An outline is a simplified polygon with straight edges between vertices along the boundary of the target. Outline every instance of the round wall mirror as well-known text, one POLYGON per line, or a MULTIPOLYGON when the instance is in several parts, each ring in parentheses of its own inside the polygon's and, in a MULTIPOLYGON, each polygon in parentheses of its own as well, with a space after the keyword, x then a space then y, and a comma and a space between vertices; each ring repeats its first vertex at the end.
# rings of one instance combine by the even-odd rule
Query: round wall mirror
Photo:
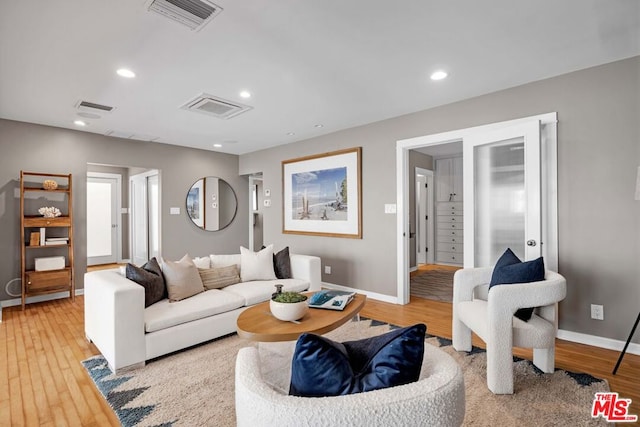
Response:
POLYGON ((227 182, 220 178, 212 176, 208 176, 198 180, 192 185, 187 194, 186 201, 186 210, 187 214, 193 223, 198 227, 207 231, 217 231, 229 226, 235 217, 237 210, 237 200, 235 192, 227 182))

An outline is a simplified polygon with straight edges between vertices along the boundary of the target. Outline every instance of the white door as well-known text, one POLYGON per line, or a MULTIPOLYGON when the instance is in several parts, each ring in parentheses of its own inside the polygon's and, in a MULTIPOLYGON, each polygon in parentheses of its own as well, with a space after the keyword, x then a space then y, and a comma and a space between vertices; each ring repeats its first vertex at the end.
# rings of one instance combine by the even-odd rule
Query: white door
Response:
POLYGON ((434 264, 434 252, 433 211, 433 171, 416 167, 416 230, 417 234, 416 249, 417 264, 434 264))
POLYGON ((464 267, 493 266, 502 253, 509 247, 521 260, 530 260, 541 256, 541 223, 542 219, 541 199, 540 121, 533 121, 488 133, 474 134, 463 139, 464 185, 464 267))
POLYGON ((119 249, 119 234, 120 230, 118 213, 119 199, 119 180, 115 177, 104 177, 93 176, 89 172, 87 180, 87 265, 94 265, 114 263, 118 261, 119 249))

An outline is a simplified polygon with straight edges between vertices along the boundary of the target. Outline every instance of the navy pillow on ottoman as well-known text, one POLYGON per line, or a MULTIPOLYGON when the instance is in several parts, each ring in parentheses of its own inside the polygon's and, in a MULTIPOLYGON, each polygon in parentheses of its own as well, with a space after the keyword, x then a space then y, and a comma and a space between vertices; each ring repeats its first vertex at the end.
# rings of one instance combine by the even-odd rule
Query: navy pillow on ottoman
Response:
MULTIPOLYGON (((544 280, 545 274, 544 262, 542 257, 532 261, 523 262, 508 248, 495 265, 490 284, 489 291, 494 285, 525 283, 535 282, 544 280)), ((523 308, 516 311, 515 316, 520 319, 526 322, 531 318, 534 308, 523 308)))
POLYGON ((423 323, 412 326, 394 330, 382 335, 370 338, 342 343, 335 342, 327 338, 312 334, 302 334, 297 341, 292 362, 290 395, 309 397, 336 396, 357 393, 406 384, 417 381, 420 375, 423 358, 426 327, 423 323))

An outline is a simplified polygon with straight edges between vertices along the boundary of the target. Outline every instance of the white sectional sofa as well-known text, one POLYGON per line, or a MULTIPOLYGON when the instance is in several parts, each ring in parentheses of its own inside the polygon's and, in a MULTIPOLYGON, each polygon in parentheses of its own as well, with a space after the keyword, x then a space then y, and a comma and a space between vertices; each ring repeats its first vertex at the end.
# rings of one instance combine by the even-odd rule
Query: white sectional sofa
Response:
POLYGON ((107 361, 110 368, 113 372, 127 368, 145 365, 145 361, 235 332, 237 316, 247 307, 270 299, 276 284, 282 284, 285 291, 319 290, 321 284, 320 257, 290 254, 292 279, 282 279, 245 282, 203 292, 189 298, 174 302, 165 299, 145 308, 145 292, 143 287, 128 279, 117 269, 97 271, 86 273, 84 283, 85 317, 85 332, 87 339, 95 344, 107 361))

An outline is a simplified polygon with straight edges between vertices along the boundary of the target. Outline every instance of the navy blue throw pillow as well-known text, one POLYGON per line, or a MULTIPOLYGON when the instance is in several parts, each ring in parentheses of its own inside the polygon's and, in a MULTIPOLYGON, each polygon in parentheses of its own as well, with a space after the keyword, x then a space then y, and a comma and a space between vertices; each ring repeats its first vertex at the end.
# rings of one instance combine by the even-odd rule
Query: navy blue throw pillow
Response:
POLYGON ((407 384, 418 380, 423 360, 426 325, 417 324, 413 326, 394 330, 382 335, 355 341, 340 343, 321 336, 306 333, 301 335, 297 341, 293 357, 290 388, 289 395, 312 397, 334 396, 350 394, 407 384))
MULTIPOLYGON (((508 248, 495 265, 489 288, 490 289, 496 285, 507 284, 526 283, 544 280, 545 274, 544 262, 542 257, 532 261, 523 262, 508 248)), ((523 308, 516 311, 515 316, 520 319, 526 322, 531 318, 534 308, 523 308)))

